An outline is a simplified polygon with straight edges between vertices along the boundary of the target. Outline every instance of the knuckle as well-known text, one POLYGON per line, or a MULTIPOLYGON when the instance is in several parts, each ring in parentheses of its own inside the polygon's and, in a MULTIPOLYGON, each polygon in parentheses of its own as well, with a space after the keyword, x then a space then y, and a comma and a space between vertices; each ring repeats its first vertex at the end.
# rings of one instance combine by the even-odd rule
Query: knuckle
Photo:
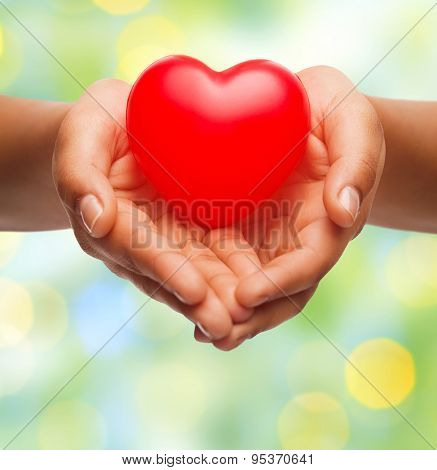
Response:
POLYGON ((350 112, 354 114, 357 119, 361 123, 361 127, 365 129, 368 138, 373 142, 382 143, 384 136, 383 126, 375 109, 369 100, 363 94, 358 94, 357 99, 350 103, 350 112))
POLYGON ((98 80, 92 84, 86 89, 91 92, 102 89, 103 88, 121 89, 125 89, 126 87, 130 87, 128 83, 122 80, 113 78, 105 78, 98 80))
POLYGON ((345 78, 347 78, 346 77, 343 72, 342 72, 338 69, 337 68, 330 65, 318 65, 316 66, 311 67, 307 70, 310 70, 316 73, 317 75, 322 74, 325 76, 330 76, 336 78, 340 77, 345 78))
POLYGON ((334 92, 328 103, 327 108, 329 111, 330 109, 329 114, 332 114, 332 118, 333 118, 335 123, 338 124, 338 113, 335 113, 336 109, 345 99, 345 93, 343 89, 341 89, 334 92))
POLYGON ((361 183, 363 188, 366 192, 372 188, 377 178, 377 172, 373 165, 365 158, 363 158, 358 160, 356 164, 357 168, 357 172, 360 176, 361 183))
POLYGON ((379 140, 383 138, 384 133, 382 124, 375 110, 374 111, 373 107, 371 113, 369 113, 368 122, 368 129, 371 136, 379 140))
POLYGON ((363 123, 367 131, 369 137, 376 140, 380 141, 383 136, 383 128, 378 116, 376 112, 370 103, 366 98, 366 105, 361 109, 363 123))

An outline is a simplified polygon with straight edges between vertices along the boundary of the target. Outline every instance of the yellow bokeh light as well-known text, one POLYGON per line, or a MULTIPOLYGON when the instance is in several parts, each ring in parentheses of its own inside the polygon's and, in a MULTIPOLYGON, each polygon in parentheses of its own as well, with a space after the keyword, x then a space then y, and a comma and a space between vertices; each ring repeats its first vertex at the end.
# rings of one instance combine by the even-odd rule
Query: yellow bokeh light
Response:
POLYGON ((9 348, 2 348, 0 354, 0 396, 11 395, 21 390, 31 377, 34 369, 34 355, 30 345, 27 341, 23 341, 19 344, 9 348))
POLYGON ((117 73, 117 77, 130 83, 133 83, 145 68, 157 60, 169 54, 167 49, 157 46, 151 46, 145 45, 134 49, 125 54, 118 63, 117 73))
POLYGON ((166 433, 179 433, 187 431, 193 427, 204 413, 206 405, 206 385, 200 375, 193 369, 181 363, 162 363, 155 365, 148 369, 140 379, 137 392, 137 401, 145 419, 150 424, 166 433))
POLYGON ((8 347, 19 343, 27 334, 33 323, 33 308, 30 295, 24 287, 16 283, 5 278, 0 278, 0 347, 8 347))
POLYGON ((176 24, 164 17, 158 16, 145 16, 134 20, 128 23, 120 34, 117 45, 117 51, 120 56, 137 47, 144 45, 153 44, 157 45, 162 44, 163 48, 169 46, 173 47, 184 43, 184 36, 182 32, 176 24))
POLYGON ((93 0, 93 3, 105 11, 113 15, 125 15, 137 12, 144 8, 149 2, 149 0, 93 0))
POLYGON ((349 435, 349 423, 347 415, 343 407, 337 400, 330 395, 320 392, 312 392, 299 395, 288 402, 282 410, 278 419, 278 433, 282 448, 287 449, 340 449, 344 447, 347 442, 349 435))
MULTIPOLYGON (((20 243, 22 236, 20 233, 10 232, 0 232, 0 266, 4 266, 15 254, 20 243)), ((1 29, 0 31, 0 51, 1 49, 1 29)))
POLYGON ((64 336, 68 323, 68 315, 66 301, 60 293, 52 287, 46 284, 40 283, 31 283, 27 288, 32 299, 34 314, 34 320, 33 325, 28 335, 29 339, 34 347, 45 349, 51 348, 64 336))
POLYGON ((132 83, 146 67, 161 57, 173 54, 181 53, 185 43, 184 35, 178 27, 172 22, 164 17, 156 16, 149 16, 136 19, 128 23, 120 35, 117 45, 118 62, 117 77, 132 83))
POLYGON ((41 449, 48 449, 52 450, 61 449, 96 449, 105 447, 106 433, 106 427, 105 422, 101 414, 92 406, 86 403, 75 400, 68 400, 59 402, 51 405, 45 410, 41 417, 38 429, 38 442, 41 449))
POLYGON ((398 300, 408 306, 416 308, 425 307, 437 304, 437 239, 430 235, 414 235, 402 240, 396 245, 387 258, 386 269, 386 276, 389 287, 398 300))
POLYGON ((53 7, 58 10, 64 14, 71 14, 71 15, 84 13, 89 10, 93 7, 92 0, 73 0, 75 1, 67 0, 49 0, 53 7))
POLYGON ((3 54, 4 47, 3 30, 2 26, 0 24, 0 56, 4 55, 3 54))
POLYGON ((7 87, 13 82, 19 73, 22 66, 22 52, 18 37, 8 29, 5 28, 0 25, 0 71, 1 69, 0 78, 0 89, 7 87))
POLYGON ((375 409, 388 408, 392 405, 397 405, 402 402, 411 391, 415 382, 415 366, 411 354, 400 344, 388 338, 378 338, 363 342, 353 351, 349 358, 352 364, 347 363, 345 372, 346 384, 349 391, 354 398, 367 407, 375 409), (361 375, 362 373, 368 381, 361 375))

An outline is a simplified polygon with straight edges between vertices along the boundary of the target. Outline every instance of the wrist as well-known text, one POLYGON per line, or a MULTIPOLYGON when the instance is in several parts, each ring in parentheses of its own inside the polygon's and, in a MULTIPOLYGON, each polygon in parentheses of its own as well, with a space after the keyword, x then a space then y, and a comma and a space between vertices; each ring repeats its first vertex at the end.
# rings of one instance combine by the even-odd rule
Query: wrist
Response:
POLYGON ((0 97, 0 200, 7 201, 0 214, 0 230, 39 230, 65 228, 69 226, 68 220, 59 200, 52 178, 52 158, 56 140, 60 126, 71 105, 66 103, 52 102, 5 97, 0 97))
POLYGON ((41 117, 35 125, 34 131, 28 143, 29 147, 37 150, 36 155, 41 163, 46 162, 51 166, 51 163, 56 142, 59 130, 64 119, 68 113, 72 106, 70 103, 56 102, 38 102, 35 107, 36 117, 41 117))
POLYGON ((434 189, 437 176, 437 136, 434 123, 437 112, 437 102, 432 102, 401 100, 372 97, 367 97, 375 108, 383 127, 386 145, 386 161, 380 185, 377 192, 374 205, 371 214, 370 222, 374 224, 394 228, 437 233, 437 218, 435 212, 435 208, 437 204, 437 193, 434 189))

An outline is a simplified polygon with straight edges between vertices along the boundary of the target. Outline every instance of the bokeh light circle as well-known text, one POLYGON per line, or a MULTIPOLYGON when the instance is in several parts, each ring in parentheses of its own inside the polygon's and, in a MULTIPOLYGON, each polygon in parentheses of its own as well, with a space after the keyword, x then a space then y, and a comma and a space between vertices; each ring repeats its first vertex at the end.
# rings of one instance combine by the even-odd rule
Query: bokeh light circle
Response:
POLYGON ((49 406, 41 416, 38 428, 38 442, 41 449, 61 450, 80 449, 100 449, 105 447, 106 437, 106 425, 103 417, 96 408, 87 403, 76 400, 68 400, 58 402, 49 406))
POLYGON ((149 2, 149 0, 93 0, 94 4, 108 13, 115 15, 125 15, 137 12, 143 9, 149 2))
POLYGON ((134 82, 145 68, 155 61, 162 57, 169 55, 169 50, 158 45, 143 45, 127 52, 119 61, 117 71, 117 75, 122 79, 130 83, 134 82))
POLYGON ((185 43, 185 38, 178 26, 166 18, 159 16, 144 16, 136 19, 128 23, 120 34, 117 45, 118 62, 117 77, 127 81, 133 83, 144 69, 159 58, 172 54, 181 53, 185 43))
POLYGON ((342 406, 335 398, 328 394, 320 392, 311 392, 296 396, 286 404, 280 413, 278 420, 278 433, 282 448, 287 449, 340 449, 345 446, 349 437, 349 421, 346 412, 342 406))
POLYGON ((27 290, 19 284, 5 278, 0 278, 0 348, 7 347, 17 344, 26 336, 33 323, 33 308, 31 298, 27 290))
POLYGON ((346 363, 345 376, 347 387, 352 396, 362 404, 370 408, 377 409, 388 408, 392 405, 399 405, 411 391, 415 383, 415 366, 412 356, 402 345, 388 338, 376 338, 364 342, 357 346, 349 357, 353 367, 350 363, 346 363), (368 381, 361 375, 362 373, 368 381), (380 392, 376 391, 375 386, 380 392))
POLYGON ((20 244, 22 238, 22 234, 14 232, 0 232, 0 267, 6 265, 15 254, 20 244))
POLYGON ((397 299, 404 304, 415 309, 428 306, 437 305, 437 240, 434 236, 428 235, 412 235, 400 241, 392 250, 387 258, 386 267, 386 276, 389 288, 397 299))
MULTIPOLYGON (((108 278, 86 283, 73 299, 71 304, 72 318, 81 341, 88 354, 94 354, 114 333, 137 309, 135 302, 124 290, 125 281, 112 276, 108 278)), ((100 356, 108 356, 119 355, 129 347, 132 339, 128 330, 121 334, 117 335, 100 351, 100 356)))
POLYGON ((31 297, 34 311, 34 320, 33 325, 29 332, 28 337, 34 347, 42 349, 48 349, 54 346, 64 335, 66 331, 68 323, 68 315, 66 302, 64 298, 58 291, 48 284, 40 283, 33 283, 26 286, 31 297))
POLYGON ((75 1, 67 0, 50 0, 50 4, 55 8, 61 12, 68 15, 83 14, 89 10, 93 7, 92 0, 73 0, 75 1))
POLYGON ((206 385, 199 373, 195 370, 181 363, 159 363, 148 369, 139 380, 137 392, 137 399, 138 405, 145 419, 162 431, 169 434, 185 432, 193 428, 205 411, 206 405, 206 385))
POLYGON ((23 341, 19 344, 9 348, 2 348, 0 351, 0 397, 13 394, 21 390, 26 384, 32 376, 34 368, 34 353, 30 345, 27 341, 23 341))

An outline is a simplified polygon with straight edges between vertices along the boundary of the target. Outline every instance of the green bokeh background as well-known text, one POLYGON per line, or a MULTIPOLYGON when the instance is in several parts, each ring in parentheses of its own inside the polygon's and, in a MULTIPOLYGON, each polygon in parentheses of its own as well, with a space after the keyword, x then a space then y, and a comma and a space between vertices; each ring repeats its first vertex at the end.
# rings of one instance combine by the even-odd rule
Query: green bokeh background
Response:
MULTIPOLYGON (((429 448, 427 440, 437 446, 437 370, 434 362, 437 358, 437 243, 435 237, 367 227, 324 281, 305 311, 311 323, 302 315, 227 354, 194 342, 190 324, 164 306, 151 301, 123 331, 64 389, 12 444, 10 448, 228 448, 232 449, 309 448, 429 448), (326 338, 348 357, 360 345, 371 357, 370 376, 377 380, 377 373, 387 378, 381 388, 389 399, 397 388, 407 387, 397 406, 405 419, 390 407, 373 408, 371 397, 361 402, 346 382, 346 360, 326 338), (384 349, 384 338, 392 339, 398 349, 384 349), (413 369, 404 361, 405 356, 413 360, 413 369)), ((195 56, 220 69, 242 60, 259 57, 271 58, 295 70, 321 63, 339 67, 357 83, 431 5, 432 1, 401 1, 187 0, 45 0, 35 1, 14 0, 5 2, 19 20, 85 87, 100 78, 114 76, 131 81, 147 64, 161 56, 179 52, 195 56), (113 14, 116 7, 126 9, 122 14, 113 14)), ((0 234, 0 333, 0 445, 4 445, 146 299, 125 281, 116 278, 100 263, 81 252, 70 230, 56 233, 0 234)), ((83 92, 36 40, 0 6, 0 93, 52 100, 76 100, 83 92)), ((437 11, 432 12, 363 82, 359 88, 368 94, 415 99, 437 99, 437 11)))

